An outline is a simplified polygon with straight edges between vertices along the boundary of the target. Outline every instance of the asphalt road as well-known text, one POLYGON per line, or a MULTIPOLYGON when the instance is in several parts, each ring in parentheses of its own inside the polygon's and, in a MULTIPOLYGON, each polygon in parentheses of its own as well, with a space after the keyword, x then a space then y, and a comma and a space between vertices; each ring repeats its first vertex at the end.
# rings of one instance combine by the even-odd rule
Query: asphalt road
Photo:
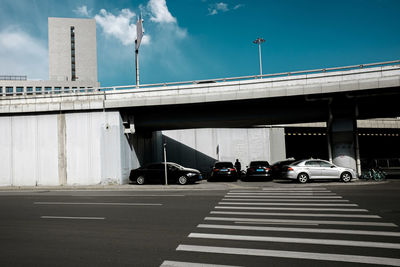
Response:
POLYGON ((199 190, 109 190, 56 191, 48 190, 20 191, 0 191, 0 266, 195 266, 203 264, 238 266, 353 266, 377 265, 400 266, 400 179, 377 184, 350 184, 312 183, 306 186, 290 183, 255 183, 250 187, 232 187, 228 190, 207 190, 207 186, 199 190))

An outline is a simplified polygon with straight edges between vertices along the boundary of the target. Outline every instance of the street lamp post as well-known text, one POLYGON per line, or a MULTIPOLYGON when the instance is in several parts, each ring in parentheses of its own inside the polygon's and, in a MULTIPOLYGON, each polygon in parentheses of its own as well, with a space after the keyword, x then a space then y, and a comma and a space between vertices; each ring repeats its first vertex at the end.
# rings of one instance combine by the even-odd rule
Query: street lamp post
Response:
POLYGON ((262 67, 261 52, 261 44, 265 42, 266 41, 262 38, 258 38, 252 42, 255 44, 258 44, 259 48, 259 57, 260 73, 260 78, 262 78, 262 67))

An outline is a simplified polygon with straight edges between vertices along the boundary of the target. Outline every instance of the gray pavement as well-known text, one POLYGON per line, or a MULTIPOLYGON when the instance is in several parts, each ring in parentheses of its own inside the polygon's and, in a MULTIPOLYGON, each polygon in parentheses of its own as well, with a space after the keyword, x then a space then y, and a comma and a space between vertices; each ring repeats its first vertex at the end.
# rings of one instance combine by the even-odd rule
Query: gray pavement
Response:
POLYGON ((173 185, 166 187, 156 185, 138 186, 134 185, 86 187, 73 187, 66 189, 25 188, 21 190, 0 190, 0 266, 197 266, 203 264, 238 266, 349 266, 379 265, 400 266, 400 208, 400 180, 389 180, 384 182, 322 183, 299 184, 279 182, 251 183, 211 183, 203 182, 197 185, 181 186, 173 185))

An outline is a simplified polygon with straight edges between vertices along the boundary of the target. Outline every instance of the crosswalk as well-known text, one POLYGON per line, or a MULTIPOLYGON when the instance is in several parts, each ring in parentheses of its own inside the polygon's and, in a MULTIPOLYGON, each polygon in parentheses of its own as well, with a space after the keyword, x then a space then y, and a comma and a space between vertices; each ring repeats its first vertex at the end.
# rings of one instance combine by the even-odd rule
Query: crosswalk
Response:
POLYGON ((308 265, 351 266, 358 264, 373 264, 383 266, 400 266, 400 233, 399 228, 396 224, 384 221, 380 216, 373 214, 326 188, 304 187, 283 187, 279 188, 262 188, 258 190, 230 190, 196 228, 194 232, 188 234, 186 240, 176 248, 175 259, 167 259, 162 263, 161 267, 192 266, 281 266, 308 265))

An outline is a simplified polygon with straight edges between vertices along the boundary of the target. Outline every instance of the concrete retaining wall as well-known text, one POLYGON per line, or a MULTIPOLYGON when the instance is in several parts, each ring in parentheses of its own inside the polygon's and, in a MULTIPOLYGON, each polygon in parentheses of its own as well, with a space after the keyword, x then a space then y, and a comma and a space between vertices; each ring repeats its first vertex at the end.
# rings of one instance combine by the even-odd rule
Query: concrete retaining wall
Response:
POLYGON ((79 113, 48 115, 22 116, 0 117, 0 186, 59 185, 86 185, 114 183, 118 184, 127 183, 130 169, 135 168, 139 166, 135 150, 129 143, 127 138, 124 134, 124 128, 119 112, 94 112, 92 113, 79 113))
POLYGON ((241 163, 243 169, 250 161, 257 160, 266 160, 271 163, 285 158, 284 128, 262 128, 240 129, 225 129, 200 129, 182 130, 162 131, 164 140, 167 144, 167 160, 176 162, 184 166, 189 167, 196 168, 207 173, 216 160, 234 162, 237 158, 241 163))

